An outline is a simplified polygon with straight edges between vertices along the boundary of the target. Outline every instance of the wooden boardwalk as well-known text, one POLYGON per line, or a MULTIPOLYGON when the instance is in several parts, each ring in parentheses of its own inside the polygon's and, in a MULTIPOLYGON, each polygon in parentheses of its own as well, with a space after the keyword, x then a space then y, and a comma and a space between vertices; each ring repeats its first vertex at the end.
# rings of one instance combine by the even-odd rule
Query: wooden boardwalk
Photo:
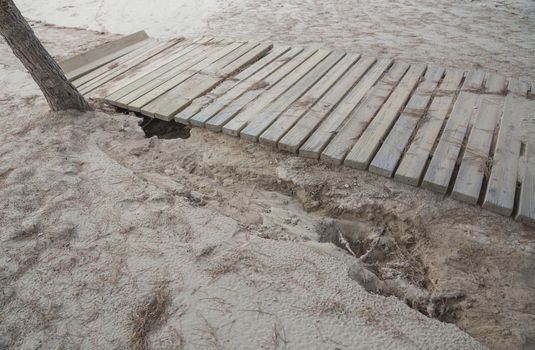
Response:
POLYGON ((535 85, 477 70, 450 69, 434 65, 414 64, 330 50, 272 46, 269 42, 243 42, 207 37, 191 40, 180 39, 164 41, 149 38, 143 33, 137 33, 60 64, 74 85, 86 96, 105 100, 112 105, 161 119, 199 127, 260 143, 305 157, 364 170, 408 184, 425 188, 515 218, 529 225, 535 225, 535 85))

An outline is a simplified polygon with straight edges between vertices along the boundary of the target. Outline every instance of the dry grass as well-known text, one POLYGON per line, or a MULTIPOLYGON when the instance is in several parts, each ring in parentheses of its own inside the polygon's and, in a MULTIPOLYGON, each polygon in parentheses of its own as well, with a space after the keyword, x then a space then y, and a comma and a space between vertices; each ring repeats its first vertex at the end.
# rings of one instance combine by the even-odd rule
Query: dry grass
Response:
POLYGON ((209 322, 203 315, 199 313, 198 315, 203 321, 204 325, 203 329, 198 330, 206 336, 202 337, 207 341, 211 348, 220 349, 222 348, 218 337, 217 330, 214 326, 212 326, 209 322))
POLYGON ((213 260, 214 264, 205 270, 212 277, 212 281, 227 273, 237 272, 242 268, 249 268, 257 272, 261 270, 264 266, 257 258, 251 249, 246 244, 239 247, 230 249, 215 259, 213 260))
POLYGON ((217 247, 217 245, 209 245, 205 246, 196 251, 195 258, 198 260, 205 258, 209 256, 214 252, 217 247))
POLYGON ((162 315, 169 301, 169 293, 162 286, 153 291, 147 299, 137 310, 132 313, 130 320, 132 328, 132 334, 130 338, 131 345, 134 350, 144 350, 148 348, 147 338, 150 331, 162 315))
POLYGON ((272 344, 274 349, 281 348, 286 348, 288 342, 285 330, 281 322, 278 319, 273 322, 272 337, 272 344))
POLYGON ((318 315, 333 314, 341 315, 346 314, 347 311, 344 305, 337 301, 332 299, 326 299, 328 300, 323 300, 308 308, 308 311, 318 315))

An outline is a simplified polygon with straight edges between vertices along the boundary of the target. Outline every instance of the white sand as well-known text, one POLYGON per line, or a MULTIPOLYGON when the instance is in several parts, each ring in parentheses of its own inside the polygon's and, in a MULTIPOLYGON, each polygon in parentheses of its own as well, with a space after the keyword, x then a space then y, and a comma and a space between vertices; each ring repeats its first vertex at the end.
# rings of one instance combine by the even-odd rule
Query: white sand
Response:
MULTIPOLYGON (((38 89, 5 45, 0 43, 0 73, 0 191, 0 348, 128 348, 133 327, 128 318, 162 285, 170 297, 164 311, 148 337, 150 348, 225 349, 287 348, 292 349, 481 349, 485 343, 494 349, 531 348, 535 342, 533 311, 535 265, 533 231, 507 218, 365 173, 297 158, 224 136, 195 129, 188 140, 146 139, 132 117, 121 115, 50 115, 38 89), (386 282, 409 281, 400 298, 369 293, 371 281, 363 281, 355 271, 362 267, 354 257, 330 243, 317 241, 326 233, 321 224, 333 218, 341 221, 337 227, 359 244, 359 237, 373 237, 379 229, 385 232, 384 247, 369 261, 386 282), (401 301, 418 302, 418 293, 428 293, 444 311, 441 317, 462 327, 425 316, 401 301), (426 280, 427 286, 423 288, 408 277, 426 280)), ((139 17, 98 10, 97 1, 86 1, 87 12, 68 7, 53 21, 57 8, 74 3, 18 1, 27 16, 57 24, 83 26, 126 33, 139 29, 140 16, 155 16, 144 24, 153 35, 217 33, 223 35, 278 37, 282 41, 323 41, 336 47, 353 46, 369 52, 390 52, 411 58, 424 56, 448 63, 493 63, 505 73, 526 72, 533 77, 532 37, 513 28, 530 28, 528 20, 504 14, 511 5, 498 5, 497 20, 491 27, 482 20, 491 12, 493 2, 456 2, 457 6, 440 5, 449 14, 448 23, 428 24, 436 30, 455 26, 461 29, 429 36, 424 26, 415 31, 422 41, 392 34, 415 30, 413 21, 404 26, 387 26, 397 12, 413 18, 437 8, 424 1, 419 8, 409 1, 386 7, 384 2, 362 2, 365 13, 344 1, 329 7, 323 1, 302 2, 246 1, 217 7, 211 3, 202 22, 188 16, 175 26, 156 18, 159 12, 171 16, 170 8, 148 5, 138 6, 139 17), (489 36, 503 23, 510 38, 493 37, 490 45, 477 46, 461 38, 489 36), (458 53, 432 42, 440 34, 449 38, 459 32, 458 53), (361 26, 382 29, 355 38, 355 16, 365 14, 361 26), (514 60, 505 65, 506 53, 494 48, 514 48, 514 60), (462 29, 464 18, 476 15, 479 20, 462 29), (68 21, 73 13, 81 13, 77 24, 68 21), (281 16, 260 18, 277 12, 281 16)), ((37 33, 54 55, 62 58, 109 39, 108 35, 38 26, 37 33)), ((517 1, 526 12, 530 16, 529 3, 517 1)), ((197 9, 203 4, 191 3, 190 8, 197 9)), ((102 9, 113 3, 103 1, 102 9)))
POLYGON ((223 4, 229 2, 224 0, 202 0, 188 1, 160 0, 142 1, 120 0, 87 1, 67 0, 52 0, 44 2, 29 0, 15 1, 23 14, 31 19, 38 20, 57 25, 82 28, 113 33, 127 34, 142 29, 148 30, 151 35, 161 37, 169 37, 197 35, 205 29, 207 18, 219 10, 223 4))
POLYGON ((16 0, 24 15, 35 20, 41 20, 52 24, 93 29, 125 34, 144 29, 154 36, 161 37, 212 35, 245 39, 268 39, 278 43, 321 46, 369 55, 397 57, 410 62, 432 63, 463 68, 480 67, 509 76, 535 81, 535 2, 531 0, 403 0, 397 1, 375 0, 338 0, 334 1, 316 0, 202 0, 189 1, 157 0, 148 2, 139 0, 51 0, 46 2, 31 0, 16 0))

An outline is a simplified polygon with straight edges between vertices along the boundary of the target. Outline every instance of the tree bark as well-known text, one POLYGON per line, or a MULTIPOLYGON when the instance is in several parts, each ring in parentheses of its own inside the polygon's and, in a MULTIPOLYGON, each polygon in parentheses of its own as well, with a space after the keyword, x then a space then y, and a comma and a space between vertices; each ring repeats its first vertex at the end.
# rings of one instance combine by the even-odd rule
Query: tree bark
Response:
POLYGON ((59 66, 43 46, 12 0, 0 0, 0 33, 12 50, 16 57, 18 57, 42 91, 51 109, 55 111, 74 109, 82 111, 87 111, 92 109, 84 98, 66 77, 59 66))

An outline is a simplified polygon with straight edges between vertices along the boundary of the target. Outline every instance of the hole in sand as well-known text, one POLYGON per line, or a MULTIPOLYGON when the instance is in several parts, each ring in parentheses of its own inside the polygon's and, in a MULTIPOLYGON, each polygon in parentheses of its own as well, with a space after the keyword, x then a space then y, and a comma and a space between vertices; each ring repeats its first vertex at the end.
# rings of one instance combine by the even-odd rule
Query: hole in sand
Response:
POLYGON ((138 112, 133 113, 125 109, 120 108, 116 108, 116 112, 135 116, 135 117, 139 118, 139 124, 143 130, 147 138, 150 138, 154 136, 161 139, 186 139, 190 137, 190 128, 182 124, 171 121, 165 121, 155 118, 145 116, 138 112))
POLYGON ((330 219, 323 220, 316 228, 321 242, 330 242, 354 256, 356 261, 348 270, 349 277, 355 281, 367 291, 385 296, 394 296, 403 301, 409 306, 427 316, 452 323, 456 320, 457 303, 465 297, 462 293, 435 294, 429 279, 427 268, 419 255, 419 247, 415 236, 422 236, 423 232, 414 232, 419 229, 392 216, 383 224, 364 218, 330 219))
POLYGON ((147 138, 155 136, 161 139, 186 139, 190 137, 190 129, 182 124, 172 121, 168 122, 155 118, 145 117, 147 116, 136 115, 141 119, 140 124, 147 138))

